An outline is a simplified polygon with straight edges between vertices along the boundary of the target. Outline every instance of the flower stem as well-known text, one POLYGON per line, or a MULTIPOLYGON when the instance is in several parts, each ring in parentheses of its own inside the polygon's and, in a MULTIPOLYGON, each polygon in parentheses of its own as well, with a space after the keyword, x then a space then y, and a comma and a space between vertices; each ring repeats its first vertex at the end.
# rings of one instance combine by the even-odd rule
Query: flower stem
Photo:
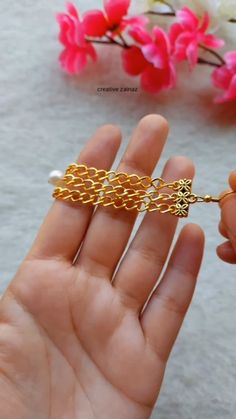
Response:
POLYGON ((109 45, 114 44, 123 48, 125 48, 126 47, 122 44, 118 42, 112 38, 111 38, 107 36, 106 36, 108 40, 106 42, 106 40, 90 38, 87 37, 86 40, 88 42, 98 44, 109 45))
POLYGON ((199 45, 200 48, 208 52, 214 56, 219 60, 220 66, 225 64, 225 62, 223 58, 218 53, 214 51, 209 48, 208 48, 203 45, 199 45))
POLYGON ((157 12, 150 10, 144 13, 150 15, 165 16, 173 16, 177 15, 173 12, 157 12))
POLYGON ((119 37, 123 44, 124 48, 128 48, 131 46, 129 46, 121 33, 119 33, 119 37))
POLYGON ((120 43, 110 36, 108 35, 106 35, 106 37, 110 42, 110 43, 118 45, 123 48, 129 48, 129 46, 126 42, 122 35, 123 34, 119 34, 119 37, 122 42, 123 43, 120 43))
POLYGON ((221 67, 222 65, 218 63, 212 62, 204 59, 200 57, 198 59, 198 64, 203 64, 215 67, 221 67))
POLYGON ((231 18, 230 20, 229 18, 229 22, 234 23, 236 23, 236 19, 235 18, 231 18))

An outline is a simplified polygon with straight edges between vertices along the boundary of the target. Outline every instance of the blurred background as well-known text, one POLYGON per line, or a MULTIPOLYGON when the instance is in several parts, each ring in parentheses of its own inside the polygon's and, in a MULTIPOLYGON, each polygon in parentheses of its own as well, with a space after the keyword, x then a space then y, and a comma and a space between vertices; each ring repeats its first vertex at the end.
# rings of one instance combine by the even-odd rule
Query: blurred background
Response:
MULTIPOLYGON (((210 82, 210 68, 202 65, 191 75, 186 65, 179 67, 179 84, 173 91, 154 96, 144 93, 139 87, 138 79, 129 77, 122 71, 119 47, 98 46, 99 62, 88 66, 84 73, 78 77, 70 77, 62 73, 58 63, 58 54, 62 50, 57 40, 58 28, 55 19, 56 12, 65 10, 65 2, 61 0, 47 1, 20 0, 20 2, 0 0, 0 58, 0 175, 1 181, 0 232, 0 294, 4 291, 30 246, 43 219, 52 202, 51 189, 47 182, 49 172, 54 169, 63 169, 74 160, 88 139, 98 126, 107 123, 119 124, 123 133, 123 142, 119 155, 124 151, 131 133, 140 118, 149 113, 159 113, 169 120, 170 128, 169 140, 155 174, 159 176, 166 159, 174 155, 186 155, 194 160, 196 167, 194 192, 216 194, 226 189, 229 172, 236 168, 236 102, 216 106, 212 102, 216 92, 210 82), (97 93, 99 87, 138 87, 138 91, 133 93, 97 93)), ((235 387, 236 383, 236 267, 227 265, 217 259, 215 248, 222 240, 218 232, 219 210, 216 204, 203 205, 199 204, 191 208, 189 221, 200 223, 206 234, 206 252, 193 303, 171 356, 158 405, 153 414, 153 419, 236 419, 235 387)), ((82 12, 91 8, 101 8, 102 0, 75 0, 75 4, 82 12)), ((227 49, 236 48, 229 36, 227 49)), ((142 1, 136 1, 137 6, 142 6, 142 1)))

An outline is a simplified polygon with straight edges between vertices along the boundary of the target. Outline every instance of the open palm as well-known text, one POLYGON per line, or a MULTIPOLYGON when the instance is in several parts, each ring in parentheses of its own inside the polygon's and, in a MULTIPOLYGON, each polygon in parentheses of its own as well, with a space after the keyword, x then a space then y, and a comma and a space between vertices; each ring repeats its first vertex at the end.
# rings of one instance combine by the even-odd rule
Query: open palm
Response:
MULTIPOLYGON (((23 262, 0 303, 0 417, 6 419, 137 419, 149 418, 160 389, 167 360, 192 297, 201 261, 203 248, 203 235, 199 227, 191 224, 183 228, 164 272, 163 267, 167 259, 177 224, 176 218, 167 214, 150 213, 146 215, 128 249, 124 252, 136 218, 136 213, 104 208, 93 209, 90 205, 74 204, 56 201, 49 212, 29 253, 23 262), (146 305, 147 301, 162 273, 162 278, 146 305)), ((142 175, 151 175, 163 148, 168 130, 166 121, 159 116, 149 115, 141 120, 135 130, 119 167, 120 171, 142 175)), ((89 166, 109 169, 116 155, 120 142, 120 132, 116 127, 108 125, 97 130, 80 155, 79 161, 89 166)), ((162 176, 168 180, 184 177, 193 177, 193 164, 183 156, 168 160, 162 176)))

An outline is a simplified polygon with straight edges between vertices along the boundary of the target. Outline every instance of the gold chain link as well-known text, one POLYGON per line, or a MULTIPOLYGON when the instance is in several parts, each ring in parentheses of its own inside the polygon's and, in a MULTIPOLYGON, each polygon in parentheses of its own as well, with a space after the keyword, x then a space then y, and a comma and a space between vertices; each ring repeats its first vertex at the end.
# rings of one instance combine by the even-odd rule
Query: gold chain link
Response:
POLYGON ((107 171, 74 163, 68 166, 64 176, 58 183, 53 193, 53 197, 59 200, 75 202, 80 202, 84 204, 100 205, 106 207, 112 207, 118 209, 124 209, 130 211, 135 210, 139 212, 149 212, 158 211, 161 213, 169 213, 181 217, 188 217, 189 207, 195 198, 191 191, 192 187, 192 180, 184 179, 175 182, 167 183, 161 178, 152 179, 150 176, 139 176, 135 174, 129 174, 121 172, 107 171))

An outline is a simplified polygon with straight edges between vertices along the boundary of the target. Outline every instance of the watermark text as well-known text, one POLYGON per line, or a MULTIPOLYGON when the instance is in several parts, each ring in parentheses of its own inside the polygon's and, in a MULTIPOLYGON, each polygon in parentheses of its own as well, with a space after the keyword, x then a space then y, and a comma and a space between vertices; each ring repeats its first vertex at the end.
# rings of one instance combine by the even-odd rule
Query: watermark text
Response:
POLYGON ((109 93, 137 93, 138 91, 138 87, 122 87, 124 86, 116 87, 108 86, 106 87, 97 87, 97 92, 98 94, 109 93))

